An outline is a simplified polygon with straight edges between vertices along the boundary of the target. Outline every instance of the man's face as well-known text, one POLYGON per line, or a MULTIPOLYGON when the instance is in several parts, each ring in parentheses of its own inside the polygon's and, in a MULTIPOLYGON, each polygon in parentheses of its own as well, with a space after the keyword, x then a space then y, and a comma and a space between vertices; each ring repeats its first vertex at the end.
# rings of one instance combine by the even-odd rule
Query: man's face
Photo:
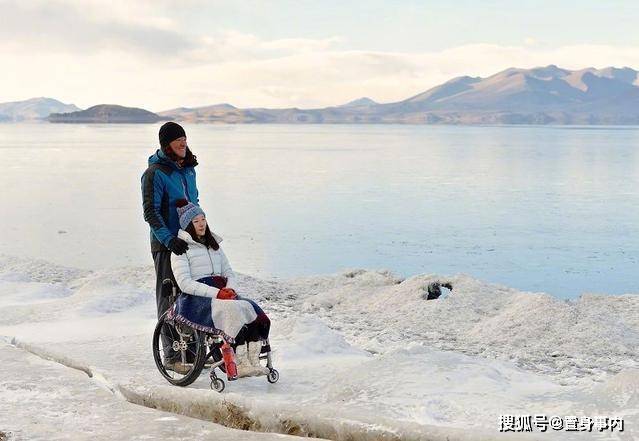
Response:
POLYGON ((169 146, 174 153, 180 158, 185 158, 186 155, 187 143, 186 137, 180 137, 170 143, 169 146))

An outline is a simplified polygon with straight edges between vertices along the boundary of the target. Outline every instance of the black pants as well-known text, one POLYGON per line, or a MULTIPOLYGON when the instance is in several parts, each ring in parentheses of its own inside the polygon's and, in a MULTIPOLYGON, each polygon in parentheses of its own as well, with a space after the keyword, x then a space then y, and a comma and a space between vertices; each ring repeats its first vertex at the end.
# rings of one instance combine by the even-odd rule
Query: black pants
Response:
POLYGON ((170 301, 170 297, 172 293, 172 288, 171 284, 163 284, 162 282, 166 279, 170 279, 174 284, 176 283, 172 272, 170 259, 171 253, 170 251, 158 251, 152 253, 156 276, 156 301, 158 318, 171 306, 170 301))
POLYGON ((268 339, 269 332, 270 328, 270 322, 267 318, 266 320, 260 323, 256 322, 244 325, 238 334, 235 338, 235 346, 240 345, 246 344, 246 342, 255 342, 259 341, 263 339, 268 339))
MULTIPOLYGON (((156 302, 158 319, 162 314, 168 310, 171 305, 172 284, 162 284, 165 279, 169 279, 177 286, 172 272, 170 258, 172 252, 168 251, 160 251, 152 252, 156 276, 156 302)), ((173 341, 172 336, 177 336, 177 333, 173 327, 169 325, 165 325, 161 335, 165 358, 172 362, 180 354, 171 350, 173 341)))

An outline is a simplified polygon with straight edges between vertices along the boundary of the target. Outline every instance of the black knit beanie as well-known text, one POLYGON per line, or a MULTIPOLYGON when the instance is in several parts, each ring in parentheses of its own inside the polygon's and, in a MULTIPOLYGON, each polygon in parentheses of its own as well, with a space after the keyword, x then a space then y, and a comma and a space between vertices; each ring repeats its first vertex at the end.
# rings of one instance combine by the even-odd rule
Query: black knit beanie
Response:
POLYGON ((186 134, 183 128, 178 124, 174 122, 167 122, 160 127, 159 132, 159 139, 160 145, 164 151, 168 147, 171 142, 181 137, 186 137, 186 134))

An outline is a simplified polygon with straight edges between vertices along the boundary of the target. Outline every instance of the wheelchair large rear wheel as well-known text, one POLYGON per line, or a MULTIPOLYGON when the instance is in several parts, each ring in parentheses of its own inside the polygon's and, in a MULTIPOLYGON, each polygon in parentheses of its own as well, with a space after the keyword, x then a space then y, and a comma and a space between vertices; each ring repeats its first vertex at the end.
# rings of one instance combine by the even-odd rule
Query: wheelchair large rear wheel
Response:
POLYGON ((191 384, 198 378, 204 366, 206 355, 206 348, 202 334, 188 326, 166 320, 166 312, 159 319, 154 331, 152 344, 154 360, 157 368, 165 379, 172 384, 183 387, 191 384))

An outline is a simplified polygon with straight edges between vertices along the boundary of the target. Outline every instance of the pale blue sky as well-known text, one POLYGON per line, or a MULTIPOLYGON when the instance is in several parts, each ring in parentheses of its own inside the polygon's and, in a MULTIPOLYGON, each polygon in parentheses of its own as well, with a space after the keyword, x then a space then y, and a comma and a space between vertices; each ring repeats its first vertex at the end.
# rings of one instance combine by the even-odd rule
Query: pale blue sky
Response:
POLYGON ((293 0, 270 1, 154 0, 0 0, 0 56, 6 69, 0 70, 0 103, 44 95, 83 107, 104 103, 117 103, 158 111, 180 106, 199 106, 226 102, 242 107, 320 107, 340 104, 365 95, 382 103, 404 99, 460 75, 487 76, 510 67, 527 68, 551 64, 570 69, 614 66, 639 68, 639 1, 459 1, 455 2, 370 0, 353 2, 293 0))
POLYGON ((422 51, 439 49, 471 43, 491 43, 503 45, 520 44, 525 38, 532 38, 550 45, 563 45, 583 43, 626 45, 639 43, 639 1, 563 1, 559 0, 515 1, 496 0, 478 1, 418 1, 414 0, 394 1, 335 1, 286 0, 273 2, 249 0, 208 7, 208 13, 194 13, 185 9, 182 18, 200 32, 220 27, 251 33, 270 39, 289 38, 323 38, 342 35, 346 40, 339 46, 345 49, 422 51))

